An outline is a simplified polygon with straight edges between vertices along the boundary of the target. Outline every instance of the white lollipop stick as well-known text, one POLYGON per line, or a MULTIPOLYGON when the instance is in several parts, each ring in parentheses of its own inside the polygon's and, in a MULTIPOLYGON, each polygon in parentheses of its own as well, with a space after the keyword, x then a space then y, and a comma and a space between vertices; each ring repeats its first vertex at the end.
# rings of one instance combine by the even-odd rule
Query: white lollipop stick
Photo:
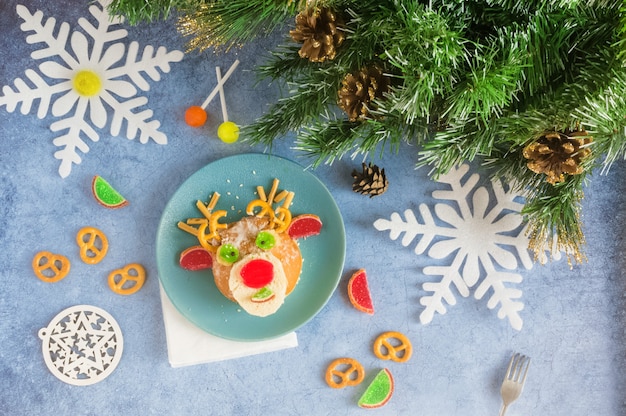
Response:
POLYGON ((216 75, 218 83, 217 86, 219 93, 220 100, 222 113, 223 115, 223 122, 227 122, 228 120, 228 116, 226 106, 225 97, 222 80, 221 71, 219 67, 216 67, 216 75))
POLYGON ((220 82, 218 79, 218 84, 212 91, 201 106, 204 110, 220 90, 222 86, 228 79, 232 74, 238 65, 240 60, 235 60, 235 61, 224 75, 220 82))

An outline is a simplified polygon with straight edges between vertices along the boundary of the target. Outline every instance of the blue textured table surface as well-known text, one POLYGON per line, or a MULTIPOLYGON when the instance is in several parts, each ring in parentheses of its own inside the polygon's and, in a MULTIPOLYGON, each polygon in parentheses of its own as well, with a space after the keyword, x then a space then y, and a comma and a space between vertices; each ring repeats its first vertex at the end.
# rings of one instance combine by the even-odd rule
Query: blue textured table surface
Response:
MULTIPOLYGON (((339 356, 354 356, 371 373, 387 365, 397 381, 394 396, 385 407, 372 412, 393 415, 497 415, 500 405, 499 387, 509 358, 515 350, 533 357, 525 391, 507 412, 511 415, 626 415, 625 248, 623 237, 626 168, 621 161, 605 176, 595 174, 585 193, 583 217, 588 261, 571 269, 564 260, 518 271, 523 277, 523 329, 515 330, 486 306, 486 299, 462 298, 427 325, 420 324, 422 285, 427 279, 422 270, 431 260, 374 228, 374 220, 424 204, 433 205, 432 191, 438 188, 424 169, 414 170, 417 148, 404 145, 400 152, 372 160, 385 169, 390 182, 388 193, 370 200, 351 191, 352 169, 360 169, 361 159, 345 159, 313 171, 329 189, 344 216, 347 240, 346 262, 339 287, 322 311, 298 331, 298 348, 215 363, 178 368, 169 366, 155 257, 156 230, 165 204, 184 180, 208 163, 228 155, 265 151, 240 142, 229 145, 218 140, 214 131, 221 120, 219 100, 213 100, 207 109, 212 117, 204 128, 192 129, 182 119, 187 106, 200 104, 216 84, 215 66, 225 71, 237 57, 242 63, 224 86, 230 119, 244 125, 259 117, 279 95, 277 87, 258 82, 253 70, 282 37, 277 34, 223 54, 188 54, 157 81, 149 80, 150 90, 136 93, 149 99, 142 108, 152 110, 169 142, 165 145, 111 136, 109 124, 96 130, 100 138, 63 179, 59 175, 53 140, 60 135, 49 127, 62 116, 37 117, 38 101, 26 113, 0 108, 0 415, 194 415, 198 414, 249 415, 353 415, 366 413, 355 404, 364 386, 334 390, 323 381, 326 365, 339 356), (38 332, 62 309, 79 304, 97 305, 115 317, 124 334, 124 353, 118 367, 108 378, 90 387, 69 386, 54 377, 44 363, 38 332), (381 362, 371 351, 371 343, 381 331, 399 330, 410 336, 416 352, 407 364, 381 362), (77 260, 76 231, 87 224, 106 231, 112 248, 102 264, 91 267, 77 260), (107 270, 132 261, 145 265, 148 277, 142 290, 128 298, 114 294, 106 285, 107 270), (34 254, 42 249, 65 254, 73 260, 71 275, 52 285, 36 279, 30 266, 34 254), (371 317, 351 308, 345 286, 352 270, 366 268, 377 312, 371 317), (132 202, 121 210, 105 210, 92 199, 90 186, 93 175, 103 175, 132 202)), ((0 84, 12 86, 29 69, 38 71, 40 61, 30 56, 40 45, 28 43, 17 8, 20 3, 76 30, 80 17, 89 17, 87 1, 1 0, 0 5, 0 84)), ((128 36, 120 42, 183 50, 185 40, 178 35, 173 21, 127 27, 128 36)), ((293 140, 288 136, 273 147, 272 152, 305 165, 310 162, 293 149, 293 140)))

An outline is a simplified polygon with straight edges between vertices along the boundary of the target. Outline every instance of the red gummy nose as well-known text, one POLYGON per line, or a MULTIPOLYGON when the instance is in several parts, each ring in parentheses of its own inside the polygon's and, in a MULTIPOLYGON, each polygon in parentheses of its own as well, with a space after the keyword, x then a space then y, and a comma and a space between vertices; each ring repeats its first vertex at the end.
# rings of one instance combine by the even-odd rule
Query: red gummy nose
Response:
POLYGON ((240 274, 245 285, 252 288, 263 288, 273 280, 273 264, 267 260, 261 259, 254 259, 245 264, 241 269, 240 274))

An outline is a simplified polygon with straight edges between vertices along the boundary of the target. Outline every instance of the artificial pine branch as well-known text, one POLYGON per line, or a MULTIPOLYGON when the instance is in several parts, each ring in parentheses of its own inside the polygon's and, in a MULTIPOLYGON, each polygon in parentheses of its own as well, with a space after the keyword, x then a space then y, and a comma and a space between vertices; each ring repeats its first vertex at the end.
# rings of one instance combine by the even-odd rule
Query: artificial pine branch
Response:
MULTIPOLYGON (((324 0, 308 1, 268 0, 155 0, 145 16, 165 16, 174 6, 182 16, 180 31, 191 38, 190 49, 231 47, 279 26, 285 33, 285 44, 277 47, 267 64, 260 67, 260 74, 286 86, 286 94, 263 116, 243 130, 250 143, 270 144, 295 131, 297 148, 317 164, 373 151, 394 152, 403 140, 418 144, 419 164, 429 166, 434 177, 465 161, 482 158, 493 175, 516 181, 528 200, 523 211, 529 221, 534 249, 538 251, 553 243, 579 262, 584 241, 579 215, 585 180, 594 168, 605 167, 626 155, 626 8, 624 0, 397 0, 324 0), (301 46, 286 36, 294 24, 294 17, 305 7, 325 7, 338 16, 337 27, 345 35, 323 62, 312 62, 297 55, 301 46), (565 137, 548 159, 537 152, 550 148, 544 141, 561 134, 565 137), (590 139, 579 143, 566 132, 584 132, 590 139), (534 154, 522 151, 526 148, 537 150, 534 154), (380 81, 385 88, 376 89, 380 81), (374 66, 382 71, 369 71, 374 66), (530 163, 524 156, 534 157, 530 163)), ((139 17, 132 5, 143 4, 146 0, 114 0, 113 6, 121 5, 139 17)))
MULTIPOLYGON (((446 173, 453 167, 458 165, 465 161, 472 161, 477 157, 491 151, 495 141, 495 130, 493 125, 489 125, 477 120, 466 119, 462 122, 454 124, 447 124, 445 130, 437 132, 429 139, 423 142, 419 155, 418 167, 427 166, 431 167, 430 174, 435 178, 446 173)), ((490 120, 489 124, 495 124, 496 120, 490 120)))
POLYGON ((543 183, 538 192, 527 192, 527 198, 522 213, 528 221, 528 230, 530 238, 530 248, 533 249, 537 259, 540 253, 564 251, 571 266, 572 261, 579 263, 585 259, 580 247, 585 241, 580 218, 580 204, 583 197, 582 188, 586 175, 571 176, 565 183, 554 185, 547 185, 543 183))
POLYGON ((264 144, 270 147, 274 139, 283 135, 293 130, 297 130, 323 113, 330 103, 331 98, 336 96, 341 74, 329 70, 327 71, 309 71, 308 78, 302 79, 297 83, 288 83, 289 95, 280 99, 277 103, 273 104, 268 112, 251 125, 242 127, 242 134, 251 142, 264 144))
MULTIPOLYGON (((267 78, 274 81, 279 80, 285 83, 295 82, 302 77, 303 72, 311 72, 311 66, 309 62, 298 55, 299 46, 295 45, 284 45, 278 49, 272 52, 267 63, 257 67, 257 72, 261 78, 267 78)), ((327 63, 320 63, 319 66, 321 68, 329 66, 327 63)))
MULTIPOLYGON (((518 99, 516 95, 522 90, 523 72, 527 64, 524 59, 525 51, 519 48, 518 44, 511 44, 509 48, 501 50, 500 45, 487 45, 481 54, 475 56, 468 66, 468 72, 465 77, 449 95, 446 101, 446 109, 442 115, 452 120, 466 120, 473 117, 479 122, 485 123, 491 118, 500 116, 508 106, 518 99)), ((499 41, 503 41, 502 37, 499 41)))
POLYGON ((450 82, 453 76, 455 68, 461 65, 464 55, 463 40, 461 36, 444 16, 417 2, 397 2, 393 8, 380 8, 387 13, 381 13, 381 19, 373 24, 377 31, 378 42, 374 43, 382 50, 382 55, 388 64, 388 70, 397 75, 401 83, 393 88, 389 98, 389 111, 396 111, 405 115, 408 125, 417 119, 432 116, 432 107, 441 96, 450 92, 452 86, 450 82))
POLYGON ((353 153, 359 147, 354 138, 354 131, 361 123, 353 122, 343 119, 337 119, 333 120, 319 120, 310 124, 300 132, 296 148, 304 154, 313 159, 312 166, 317 166, 324 161, 329 163, 344 156, 344 155, 353 153))
POLYGON ((204 1, 184 0, 112 0, 108 7, 109 14, 114 15, 123 15, 131 25, 135 25, 141 22, 150 22, 167 19, 177 9, 190 9, 196 6, 204 3, 204 1))
POLYGON ((607 170, 617 159, 626 159, 626 70, 622 67, 614 70, 612 82, 602 90, 595 99, 588 99, 576 111, 579 116, 586 120, 586 126, 590 134, 594 135, 594 151, 599 155, 604 155, 603 165, 607 170))
POLYGON ((345 119, 332 119, 328 116, 315 120, 298 132, 295 149, 300 151, 312 160, 312 166, 316 167, 323 163, 330 164, 347 155, 353 158, 359 155, 365 156, 372 152, 378 152, 381 156, 385 153, 394 153, 398 151, 401 143, 406 140, 419 142, 429 135, 429 125, 416 123, 408 127, 400 118, 391 115, 385 116, 374 119, 369 119, 364 122, 351 122, 345 119))
POLYGON ((288 16, 292 16, 298 10, 304 7, 305 0, 283 1, 279 0, 113 0, 108 7, 110 14, 123 15, 132 24, 167 19, 176 11, 179 16, 178 27, 180 33, 189 38, 188 45, 188 51, 194 50, 203 51, 209 48, 226 49, 240 45, 251 40, 256 36, 268 34, 278 26, 283 24, 288 16))
POLYGON ((180 19, 178 25, 180 33, 190 38, 188 45, 188 50, 203 51, 210 48, 219 49, 226 49, 243 44, 260 35, 267 35, 278 26, 284 23, 286 17, 295 14, 300 6, 300 2, 296 1, 270 0, 232 0, 226 1, 212 0, 197 1, 199 7, 183 10, 184 14, 180 19))

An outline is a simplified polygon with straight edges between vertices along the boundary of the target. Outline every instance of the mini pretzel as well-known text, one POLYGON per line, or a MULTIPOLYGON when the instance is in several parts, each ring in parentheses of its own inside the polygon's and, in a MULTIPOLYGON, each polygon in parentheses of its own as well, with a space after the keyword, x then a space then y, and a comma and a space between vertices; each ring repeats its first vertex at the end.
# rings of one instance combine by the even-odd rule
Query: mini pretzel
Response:
POLYGON ((105 234, 99 229, 92 227, 83 227, 78 233, 76 237, 76 241, 80 249, 80 256, 83 261, 88 264, 97 264, 105 257, 108 250, 108 240, 105 234))
POLYGON ((56 254, 46 251, 41 251, 35 255, 32 262, 32 266, 35 274, 42 281, 50 283, 56 282, 66 277, 70 270, 71 263, 68 258, 62 255, 56 254))
POLYGON ((138 291, 143 285, 145 281, 145 269, 140 264, 132 263, 121 269, 112 270, 108 277, 108 284, 113 292, 123 295, 130 295, 138 291))
POLYGON ((375 340, 373 347, 374 352, 377 357, 384 360, 391 360, 397 362, 405 362, 409 360, 412 354, 412 345, 409 339, 402 333, 394 331, 390 331, 382 334, 375 340), (392 340, 396 340, 400 343, 392 342, 392 340))
POLYGON ((328 385, 333 388, 343 388, 347 386, 352 386, 357 385, 362 382, 365 376, 365 372, 363 366, 355 359, 345 357, 336 359, 328 366, 325 376, 325 380, 328 385))

